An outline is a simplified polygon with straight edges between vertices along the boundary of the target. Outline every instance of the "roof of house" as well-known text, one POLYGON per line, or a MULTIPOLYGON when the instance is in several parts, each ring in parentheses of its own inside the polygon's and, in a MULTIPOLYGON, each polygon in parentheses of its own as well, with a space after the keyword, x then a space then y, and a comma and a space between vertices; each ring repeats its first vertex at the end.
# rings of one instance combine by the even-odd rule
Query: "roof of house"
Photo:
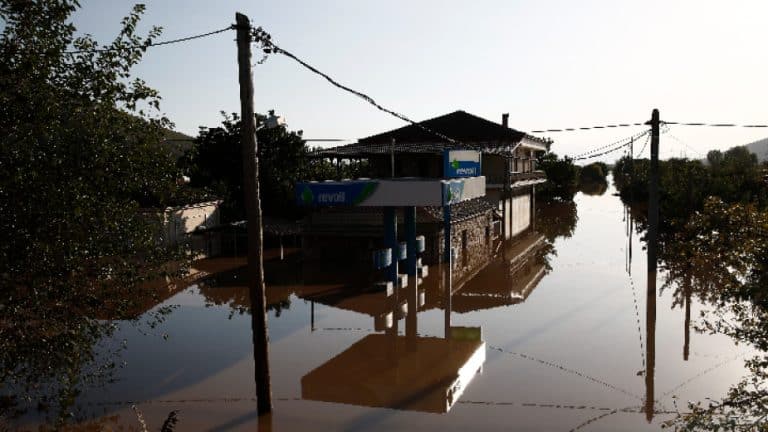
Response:
MULTIPOLYGON (((485 197, 481 197, 450 205, 451 211, 451 219, 454 223, 466 220, 486 212, 495 210, 497 206, 492 203, 485 197)), ((443 208, 435 206, 429 206, 427 207, 421 207, 417 209, 422 216, 418 221, 426 221, 437 223, 442 223, 444 219, 443 208)))
POLYGON ((388 154, 392 151, 392 139, 395 140, 394 153, 431 153, 440 154, 447 149, 475 149, 487 153, 509 154, 521 143, 525 141, 540 146, 548 146, 547 141, 460 110, 420 122, 419 125, 410 125, 360 139, 356 143, 317 151, 317 156, 332 157, 353 157, 388 154), (456 141, 453 143, 440 138, 430 131, 435 131, 456 141))

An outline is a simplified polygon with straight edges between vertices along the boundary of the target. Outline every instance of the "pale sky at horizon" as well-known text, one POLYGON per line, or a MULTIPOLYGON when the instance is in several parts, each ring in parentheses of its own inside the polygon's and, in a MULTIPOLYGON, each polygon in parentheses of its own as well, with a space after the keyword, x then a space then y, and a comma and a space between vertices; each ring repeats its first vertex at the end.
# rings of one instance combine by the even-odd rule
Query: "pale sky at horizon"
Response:
MULTIPOLYGON (((235 11, 243 12, 272 35, 276 43, 346 85, 370 95, 381 104, 419 121, 461 109, 499 123, 503 112, 510 112, 510 126, 521 131, 647 121, 653 108, 660 108, 662 120, 687 122, 768 123, 768 48, 768 1, 709 2, 705 1, 353 1, 257 1, 149 0, 141 28, 158 25, 164 28, 160 41, 211 31, 233 23, 235 11)), ((162 110, 183 133, 196 135, 198 126, 215 126, 221 122, 220 111, 240 111, 234 31, 183 44, 151 48, 134 72, 163 95, 162 110)), ((254 66, 256 110, 262 112, 272 109, 286 117, 290 128, 304 131, 305 138, 334 138, 355 139, 403 126, 403 122, 336 88, 284 56, 271 56, 265 64, 254 66)), ((703 157, 709 149, 723 149, 768 137, 768 129, 671 128, 672 139, 662 136, 661 156, 703 157)), ((74 17, 78 30, 106 43, 117 34, 120 19, 130 11, 133 0, 82 0, 82 8, 74 17)), ((542 134, 555 140, 553 151, 571 156, 634 134, 641 127, 599 131, 542 134)), ((619 156, 615 153, 600 159, 609 162, 619 156)), ((253 63, 261 56, 256 50, 253 63)))

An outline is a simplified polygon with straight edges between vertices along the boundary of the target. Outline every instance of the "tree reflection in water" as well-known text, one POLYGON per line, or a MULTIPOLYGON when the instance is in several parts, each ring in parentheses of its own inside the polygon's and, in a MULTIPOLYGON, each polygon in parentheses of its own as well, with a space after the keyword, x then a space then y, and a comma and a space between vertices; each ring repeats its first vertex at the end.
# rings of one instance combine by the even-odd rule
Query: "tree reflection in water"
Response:
MULTIPOLYGON (((662 257, 666 278, 662 289, 672 290, 676 305, 686 307, 686 322, 690 322, 690 304, 692 296, 702 303, 710 306, 695 326, 698 331, 728 335, 739 344, 747 344, 760 352, 745 363, 750 374, 731 388, 722 400, 689 404, 690 411, 667 423, 683 430, 766 430, 768 414, 768 315, 768 276, 766 269, 768 262, 768 214, 750 205, 724 203, 717 198, 707 200, 703 210, 694 214, 685 225, 669 236, 662 257)), ((687 358, 689 348, 687 332, 683 355, 687 358)))
POLYGON ((604 194, 607 190, 608 186, 607 181, 582 181, 579 187, 579 191, 587 195, 594 196, 599 196, 604 194))

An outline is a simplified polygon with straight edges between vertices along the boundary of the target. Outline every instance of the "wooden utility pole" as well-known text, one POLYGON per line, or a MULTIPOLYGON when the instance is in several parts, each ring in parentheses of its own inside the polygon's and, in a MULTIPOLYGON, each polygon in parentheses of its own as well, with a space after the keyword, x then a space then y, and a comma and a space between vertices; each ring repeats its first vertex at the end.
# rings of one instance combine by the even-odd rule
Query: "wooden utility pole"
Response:
POLYGON ((247 217, 248 252, 248 283, 251 306, 251 314, 257 400, 257 409, 260 416, 272 411, 272 401, 269 362, 265 288, 263 266, 263 244, 262 221, 258 175, 259 170, 258 163, 255 116, 253 103, 254 93, 251 69, 251 25, 247 16, 237 13, 236 17, 241 113, 241 132, 245 201, 247 217))
POLYGON ((649 191, 648 214, 649 231, 648 254, 648 271, 656 273, 657 267, 657 242, 659 219, 659 130, 660 122, 658 109, 654 109, 650 123, 652 129, 651 134, 651 155, 649 179, 649 191))
POLYGON ((660 123, 658 110, 654 108, 650 124, 652 129, 651 134, 651 160, 649 180, 648 220, 649 224, 648 235, 648 260, 646 310, 646 371, 645 375, 646 387, 646 398, 645 403, 646 419, 651 422, 654 415, 654 392, 655 358, 656 287, 657 267, 657 251, 659 216, 659 127, 660 123))

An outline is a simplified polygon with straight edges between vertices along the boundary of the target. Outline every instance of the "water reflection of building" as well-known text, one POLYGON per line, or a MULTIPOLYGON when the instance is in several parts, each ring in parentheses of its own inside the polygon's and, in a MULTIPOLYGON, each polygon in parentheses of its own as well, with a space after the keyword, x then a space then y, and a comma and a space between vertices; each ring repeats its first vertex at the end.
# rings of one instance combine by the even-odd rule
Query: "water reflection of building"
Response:
MULTIPOLYGON (((377 291, 365 290, 351 285, 329 289, 319 285, 314 289, 305 289, 300 296, 312 302, 311 321, 314 329, 314 304, 318 303, 371 316, 377 331, 384 333, 367 335, 345 350, 308 373, 301 380, 302 398, 319 401, 440 413, 448 412, 485 362, 485 345, 480 328, 452 327, 446 314, 446 334, 444 338, 423 336, 418 334, 418 312, 424 308, 424 290, 420 288, 419 278, 412 277, 405 288, 394 288, 377 291), (405 334, 399 332, 399 321, 405 318, 405 334)), ((427 279, 443 280, 439 277, 427 279)))
MULTIPOLYGON (((481 173, 486 179, 485 197, 452 205, 452 233, 451 244, 454 251, 454 259, 459 265, 454 268, 454 279, 469 278, 488 263, 492 243, 497 239, 509 239, 529 229, 535 216, 534 186, 546 181, 544 173, 535 169, 536 156, 548 150, 548 142, 508 127, 506 115, 501 125, 461 111, 452 113, 421 122, 421 126, 442 133, 461 142, 453 144, 437 138, 420 127, 412 125, 364 138, 354 144, 323 150, 316 155, 341 162, 367 160, 370 176, 375 178, 402 177, 441 178, 446 177, 444 155, 446 150, 473 149, 481 151, 481 173)), ((382 219, 380 209, 333 208, 316 211, 307 218, 304 228, 304 251, 308 258, 323 258, 336 257, 346 259, 369 255, 361 252, 377 248, 376 241, 382 238, 382 219)), ((418 233, 427 238, 427 251, 424 257, 425 264, 437 264, 442 248, 442 213, 439 208, 419 208, 418 233)))
POLYGON ((302 398, 312 400, 368 406, 440 413, 448 412, 458 399, 485 361, 485 343, 480 340, 447 339, 434 337, 416 337, 410 341, 408 337, 391 334, 372 334, 366 336, 341 353, 302 377, 302 398))
MULTIPOLYGON (((452 300, 452 311, 462 313, 517 304, 525 301, 548 271, 547 255, 551 250, 551 246, 546 240, 545 236, 536 232, 531 231, 519 237, 515 242, 505 244, 503 253, 498 256, 485 268, 474 277, 464 283, 454 287, 454 294, 452 300)), ((440 299, 440 296, 427 294, 427 299, 440 299)))
POLYGON ((492 262, 475 276, 455 286, 448 302, 442 276, 435 273, 419 284, 412 278, 405 288, 389 291, 377 291, 362 286, 364 280, 329 289, 326 284, 318 284, 315 289, 304 287, 301 297, 312 302, 313 324, 315 303, 364 314, 373 318, 375 329, 384 333, 365 336, 350 347, 308 373, 301 380, 303 399, 441 413, 449 411, 485 360, 485 347, 479 328, 463 328, 450 325, 450 312, 461 313, 510 305, 525 301, 548 270, 546 255, 551 253, 551 245, 543 235, 530 230, 508 243, 492 262), (446 338, 419 336, 417 330, 419 312, 434 308, 446 309, 446 338), (405 320, 405 332, 400 334, 398 321, 405 320))

